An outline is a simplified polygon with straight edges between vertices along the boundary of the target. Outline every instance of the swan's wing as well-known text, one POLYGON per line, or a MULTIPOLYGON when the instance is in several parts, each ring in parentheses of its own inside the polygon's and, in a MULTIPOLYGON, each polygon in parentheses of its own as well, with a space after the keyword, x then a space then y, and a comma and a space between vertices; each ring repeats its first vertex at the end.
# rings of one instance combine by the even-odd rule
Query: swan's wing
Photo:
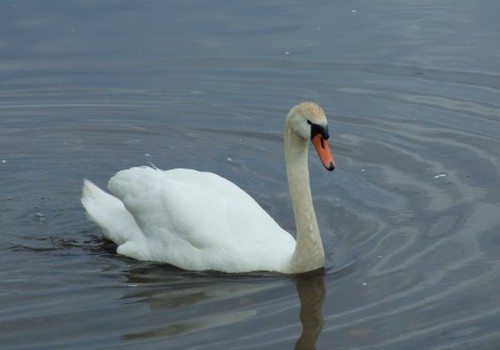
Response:
POLYGON ((184 169, 178 169, 163 171, 146 167, 139 167, 118 172, 109 182, 109 190, 122 201, 141 229, 149 243, 150 250, 155 260, 162 260, 184 268, 195 269, 221 269, 219 265, 227 265, 229 260, 238 261, 240 265, 250 264, 249 260, 254 260, 263 264, 269 264, 268 260, 280 255, 289 255, 294 250, 295 240, 285 231, 246 193, 229 181, 215 174, 184 169))
POLYGON ((203 209, 203 193, 199 193, 187 183, 178 177, 172 176, 172 172, 165 172, 147 167, 138 167, 121 171, 111 178, 108 185, 109 190, 122 201, 126 208, 133 216, 148 240, 171 243, 177 245, 184 242, 197 246, 195 231, 200 222, 200 218, 194 213, 201 213, 207 227, 210 223, 205 221, 210 218, 203 209))

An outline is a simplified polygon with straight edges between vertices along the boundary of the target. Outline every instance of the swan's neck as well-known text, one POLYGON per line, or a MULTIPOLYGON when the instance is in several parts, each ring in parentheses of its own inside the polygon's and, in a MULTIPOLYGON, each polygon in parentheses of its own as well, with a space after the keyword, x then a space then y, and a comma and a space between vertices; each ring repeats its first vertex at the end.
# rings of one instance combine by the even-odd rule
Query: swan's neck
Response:
POLYGON ((324 267, 325 257, 317 220, 313 206, 309 180, 308 161, 308 140, 300 137, 296 134, 287 126, 285 132, 285 154, 290 194, 295 217, 297 234, 297 242, 290 266, 290 273, 301 273, 316 270, 324 267))

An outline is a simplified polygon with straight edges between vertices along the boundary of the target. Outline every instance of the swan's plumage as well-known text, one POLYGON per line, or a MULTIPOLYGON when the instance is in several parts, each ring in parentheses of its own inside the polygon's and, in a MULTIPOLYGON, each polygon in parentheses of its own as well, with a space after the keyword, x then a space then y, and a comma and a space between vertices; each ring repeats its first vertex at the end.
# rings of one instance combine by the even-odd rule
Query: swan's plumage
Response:
POLYGON ((139 260, 165 262, 187 270, 213 270, 235 273, 258 271, 271 271, 283 273, 297 273, 310 271, 324 266, 324 252, 312 203, 307 165, 307 152, 309 136, 313 142, 324 165, 329 170, 333 170, 335 164, 327 143, 328 136, 326 116, 320 107, 311 103, 303 103, 292 108, 287 118, 285 140, 287 171, 297 227, 297 241, 268 215, 253 198, 233 183, 213 173, 186 169, 176 169, 165 171, 149 167, 137 167, 120 171, 108 182, 109 195, 88 180, 84 181, 82 201, 90 219, 102 228, 104 235, 118 245, 117 253, 139 260))
POLYGON ((287 260, 291 258, 295 247, 295 239, 278 225, 259 205, 252 197, 231 182, 213 173, 186 169, 176 169, 164 171, 147 167, 138 167, 121 171, 109 180, 108 187, 113 196, 104 192, 87 180, 84 185, 83 203, 91 219, 102 228, 106 237, 119 245, 118 253, 140 260, 165 262, 189 270, 213 270, 231 272, 259 271, 263 270, 282 271, 287 260))

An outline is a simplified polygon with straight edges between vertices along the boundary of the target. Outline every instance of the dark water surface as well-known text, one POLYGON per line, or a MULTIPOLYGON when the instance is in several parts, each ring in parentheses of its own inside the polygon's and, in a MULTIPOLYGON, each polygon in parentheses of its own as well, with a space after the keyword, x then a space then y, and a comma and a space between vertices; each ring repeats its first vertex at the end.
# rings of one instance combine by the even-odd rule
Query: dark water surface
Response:
POLYGON ((2 349, 291 349, 363 349, 500 349, 500 4, 497 0, 475 1, 279 1, 86 1, 1 1, 0 8, 0 342, 2 349), (331 174, 324 171, 318 161, 311 161, 312 191, 328 258, 328 270, 324 276, 297 278, 269 276, 234 276, 187 272, 157 264, 138 262, 115 255, 113 246, 101 241, 99 229, 87 221, 79 201, 82 178, 87 177, 102 186, 119 169, 152 163, 161 168, 190 167, 216 172, 232 180, 254 196, 284 228, 294 231, 294 222, 288 198, 283 157, 283 123, 289 107, 304 100, 315 100, 328 112, 338 168, 331 174))

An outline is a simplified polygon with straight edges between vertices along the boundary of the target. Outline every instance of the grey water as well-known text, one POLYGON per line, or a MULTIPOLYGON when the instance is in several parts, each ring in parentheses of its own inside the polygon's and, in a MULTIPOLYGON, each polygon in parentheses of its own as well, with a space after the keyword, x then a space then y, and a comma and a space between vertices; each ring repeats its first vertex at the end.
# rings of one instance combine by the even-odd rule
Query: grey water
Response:
POLYGON ((64 1, 1 1, 0 6, 0 348, 5 349, 492 349, 500 349, 500 28, 498 1, 283 1, 64 1), (311 187, 327 257, 327 269, 323 275, 304 277, 227 275, 182 271, 167 265, 134 261, 117 255, 114 246, 102 240, 100 230, 87 220, 79 201, 82 178, 90 178, 102 187, 117 170, 150 163, 160 168, 186 167, 217 172, 249 192, 284 227, 294 234, 294 219, 288 197, 283 155, 283 121, 290 106, 306 100, 318 102, 328 114, 337 169, 329 174, 310 153, 311 187))

